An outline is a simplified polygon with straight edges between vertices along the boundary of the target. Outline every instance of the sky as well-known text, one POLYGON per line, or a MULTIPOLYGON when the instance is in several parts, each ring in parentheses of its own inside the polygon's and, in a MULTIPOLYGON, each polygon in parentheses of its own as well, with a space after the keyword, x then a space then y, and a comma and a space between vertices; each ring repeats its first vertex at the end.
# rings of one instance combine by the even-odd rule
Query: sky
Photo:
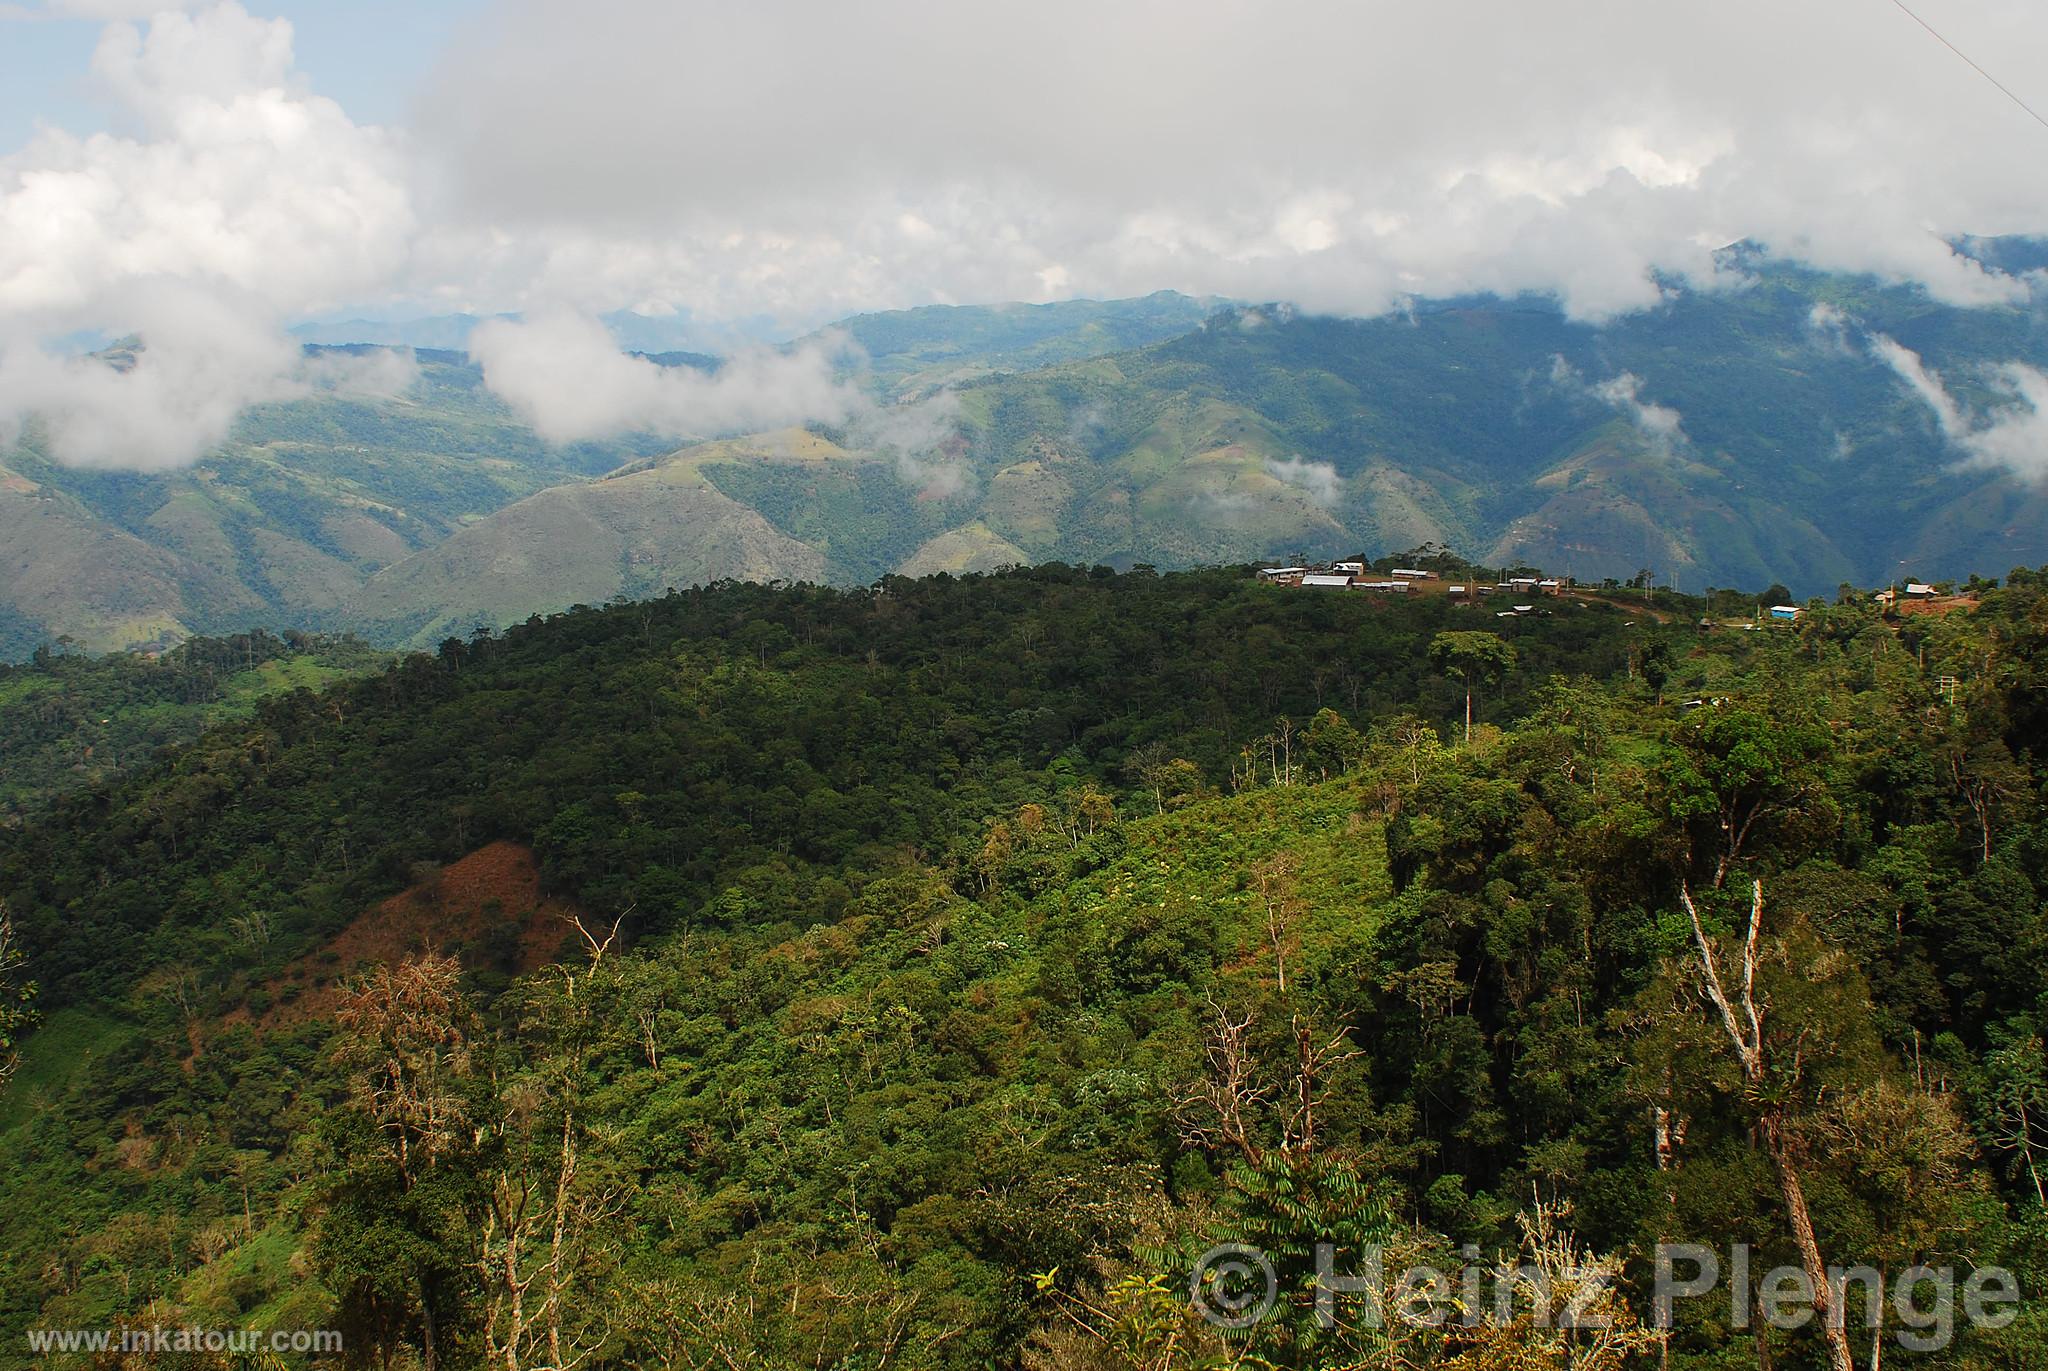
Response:
MULTIPOLYGON (((594 394, 613 396, 621 415, 686 427, 693 413, 772 415, 782 381, 792 415, 846 400, 820 381, 820 357, 735 370, 735 392, 653 378, 607 345, 590 320, 621 308, 672 321, 701 347, 769 331, 787 337, 860 309, 1185 291, 1372 316, 1419 296, 1537 290, 1586 320, 1657 306, 1666 280, 1726 288, 1714 249, 1743 238, 1825 268, 1877 272, 1966 307, 2024 298, 2027 287, 1954 255, 1952 235, 2048 231, 2048 131, 1887 0, 1737 0, 1683 7, 1624 0, 1293 0, 989 0, 759 0, 744 6, 685 0, 361 0, 309 3, 0 0, 0 429, 38 414, 63 460, 114 466, 175 465, 216 443, 243 406, 325 385, 396 384, 394 376, 313 375, 284 330, 305 319, 517 312, 483 340, 514 403, 586 433, 594 394), (129 336, 147 343, 138 366, 115 374, 74 356, 78 338, 129 336)), ((1918 13, 2039 109, 2048 109, 2048 9, 2031 0, 1913 0, 1918 13)))

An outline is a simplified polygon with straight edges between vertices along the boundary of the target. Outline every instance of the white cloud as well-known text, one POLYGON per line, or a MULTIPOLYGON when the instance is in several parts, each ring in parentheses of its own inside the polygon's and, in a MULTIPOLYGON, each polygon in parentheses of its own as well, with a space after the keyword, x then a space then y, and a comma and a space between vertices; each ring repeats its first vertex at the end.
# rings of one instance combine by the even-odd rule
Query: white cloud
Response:
POLYGON ((978 486, 974 472, 959 449, 959 403, 951 392, 942 392, 913 403, 883 407, 864 402, 854 413, 848 427, 850 443, 891 457, 899 481, 928 499, 954 499, 972 494, 978 486))
POLYGON ((1998 400, 1983 414, 1971 414, 1918 354, 1882 334, 1873 336, 1870 350, 1928 407, 1945 439, 1967 456, 1967 465, 2002 467, 2027 480, 2048 480, 2048 374, 2018 361, 1992 368, 1982 379, 1998 400))
POLYGON ((182 466, 226 440, 238 415, 250 405, 291 400, 315 391, 388 401, 404 394, 418 377, 417 364, 409 351, 382 350, 356 355, 328 353, 309 355, 236 303, 164 282, 131 293, 127 306, 141 341, 93 356, 57 355, 33 346, 0 353, 0 446, 12 441, 30 414, 52 458, 80 467, 160 470, 182 466))
POLYGON ((808 420, 842 422, 866 402, 856 389, 837 375, 836 357, 823 346, 806 346, 788 355, 762 350, 740 353, 711 375, 689 368, 668 368, 620 351, 600 321, 588 316, 558 309, 520 321, 497 319, 480 324, 471 335, 468 349, 482 367, 486 385, 515 409, 550 443, 568 443, 628 432, 647 432, 680 439, 780 427, 808 420))
POLYGON ((1818 344, 1829 351, 1851 356, 1855 350, 1851 342, 1851 334, 1856 322, 1836 306, 1820 301, 1811 307, 1808 319, 1808 330, 1818 344))
POLYGON ((1340 497, 1342 484, 1341 478, 1332 464, 1306 460, 1296 455, 1283 460, 1267 459, 1264 463, 1265 473, 1286 484, 1298 488, 1314 503, 1325 508, 1333 507, 1340 497))
POLYGON ((1590 383, 1560 354, 1552 358, 1551 382, 1561 389, 1590 398, 1626 417, 1653 448, 1668 455, 1690 442, 1684 431, 1682 415, 1674 408, 1644 399, 1641 393, 1644 382, 1638 375, 1625 371, 1598 383, 1590 383))
POLYGON ((1959 407, 1939 379, 1926 368, 1920 356, 1886 335, 1878 334, 1871 339, 1870 346, 1873 355, 1891 369, 1932 411, 1943 434, 1953 440, 1968 432, 1968 425, 1959 407))
POLYGON ((296 376, 313 389, 345 397, 387 401, 404 398, 420 380, 421 370, 413 349, 380 347, 358 352, 322 350, 304 355, 296 369, 296 376))
MULTIPOLYGON (((1303 0, 1279 10, 1227 0, 1146 0, 1110 7, 1074 0, 1005 8, 884 0, 854 9, 802 0, 729 7, 618 0, 575 6, 505 0, 480 17, 433 84, 417 131, 428 163, 452 196, 441 231, 505 282, 571 291, 596 306, 663 292, 708 313, 814 317, 893 304, 1140 292, 1165 287, 1375 314, 1412 295, 1549 289, 1585 318, 1656 304, 1658 268, 1716 281, 1712 249, 1747 236, 1820 264, 1926 281, 1942 298, 1969 303, 2015 298, 2017 286, 1952 254, 1941 233, 2031 231, 2048 223, 2048 189, 2011 168, 2038 151, 2042 132, 1902 15, 1854 0, 1736 0, 1706 8, 1591 0, 1568 6, 1503 6, 1496 0, 1303 0)), ((2048 14, 2009 0, 1954 20, 1954 36, 2019 75, 2048 64, 2048 14)))
POLYGON ((226 438, 237 415, 247 405, 291 397, 299 349, 243 311, 206 294, 162 282, 131 292, 126 303, 131 321, 147 342, 130 364, 118 366, 96 357, 58 356, 32 346, 13 346, 0 353, 0 438, 6 438, 28 413, 39 418, 50 454, 62 463, 153 470, 182 465, 226 438))
POLYGON ((224 437, 240 407, 293 393, 300 380, 301 355, 281 328, 285 320, 379 288, 403 266, 415 228, 399 147, 388 134, 355 126, 338 105, 303 91, 292 74, 290 25, 252 18, 236 4, 220 4, 193 15, 163 7, 144 30, 125 22, 106 27, 93 59, 94 75, 132 131, 79 137, 45 127, 24 149, 0 160, 0 428, 40 413, 60 461, 151 469, 191 461, 224 437), (140 337, 146 346, 131 370, 55 354, 51 341, 83 333, 140 337))
MULTIPOLYGON (((2043 132, 1903 16, 1860 0, 1731 0, 1709 8, 1588 0, 1566 6, 1306 0, 1277 9, 1229 0, 1044 0, 1024 8, 881 0, 858 8, 806 0, 722 6, 651 0, 492 0, 456 36, 406 132, 359 126, 297 73, 289 24, 253 18, 238 5, 115 0, 16 1, 7 14, 110 19, 93 62, 93 86, 114 106, 113 132, 81 137, 47 126, 0 164, 0 366, 10 378, 1 422, 41 405, 30 377, 47 377, 87 460, 161 463, 220 429, 202 416, 291 382, 293 370, 241 335, 324 312, 676 311, 707 337, 788 334, 849 311, 919 304, 1139 294, 1163 287, 1367 315, 1458 292, 1550 291, 1581 319, 1657 305, 1662 272, 1722 285, 1713 249, 1743 237, 1819 265, 1923 282, 1941 299, 1969 305, 2022 298, 2026 287, 1953 254, 1945 236, 2048 229, 2048 183, 2013 171, 2039 154, 2043 132), (144 291, 196 291, 232 303, 233 336, 155 328, 147 367, 110 378, 51 360, 54 339, 138 331, 144 291), (135 411, 96 427, 76 417, 86 396, 135 411), (136 413, 181 410, 162 436, 140 434, 136 413), (172 403, 173 373, 215 388, 172 403)), ((843 399, 782 361, 708 387, 584 354, 594 393, 578 398, 537 373, 512 383, 564 430, 589 431, 612 400, 678 428, 762 412, 832 419, 843 399)), ((2022 0, 1987 0, 1942 22, 2020 87, 2048 66, 2048 11, 2022 0)), ((1683 441, 1678 417, 1617 377, 1593 388, 1655 441, 1683 441)), ((500 379, 519 349, 501 334, 500 379)))

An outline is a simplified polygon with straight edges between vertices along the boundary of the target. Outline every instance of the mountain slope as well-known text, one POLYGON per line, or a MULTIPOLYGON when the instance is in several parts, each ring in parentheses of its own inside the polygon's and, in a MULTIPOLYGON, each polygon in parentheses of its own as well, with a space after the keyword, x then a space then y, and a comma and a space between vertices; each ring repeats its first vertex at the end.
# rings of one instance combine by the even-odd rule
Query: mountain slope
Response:
MULTIPOLYGON (((0 459, 0 653, 13 658, 61 635, 98 650, 148 645, 199 632, 228 632, 254 625, 332 627, 352 622, 342 609, 361 594, 373 617, 394 613, 391 586, 365 590, 372 575, 543 489, 584 481, 671 446, 643 435, 558 449, 546 445, 483 386, 481 374, 460 352, 421 352, 418 380, 401 395, 364 397, 324 392, 250 411, 224 446, 187 470, 150 474, 73 470, 45 459, 32 436, 0 459)), ((1113 351, 1168 337, 1200 322, 1209 306, 1171 293, 1140 300, 929 309, 854 317, 837 327, 861 344, 869 384, 879 392, 1113 351)), ((581 594, 631 593, 669 581, 788 572, 865 581, 890 569, 946 526, 942 521, 876 551, 868 534, 830 518, 806 522, 826 562, 751 535, 689 552, 668 535, 668 552, 655 556, 642 533, 614 530, 617 549, 655 557, 657 565, 620 567, 610 579, 576 573, 570 600, 543 588, 553 572, 610 556, 594 547, 563 550, 548 572, 534 571, 535 596, 521 599, 502 585, 451 594, 448 613, 412 617, 418 624, 481 613, 496 622, 567 604, 581 594)), ((380 342, 460 344, 477 320, 460 316, 396 330, 359 321, 300 329, 315 360, 360 358, 380 342)), ((425 570, 394 579, 430 594, 477 555, 467 547, 425 570)), ((652 359, 667 365, 714 366, 713 357, 665 351, 652 359)), ((644 346, 660 340, 652 332, 625 345, 644 346)), ((855 493, 862 509, 880 497, 855 493)))
POLYGON ((1024 370, 1134 349, 1177 336, 1200 325, 1222 302, 1163 291, 1137 299, 1106 301, 1081 299, 1038 304, 1013 303, 990 306, 936 306, 850 316, 824 332, 845 335, 867 355, 872 379, 890 394, 905 395, 926 393, 992 373, 1024 370))
MULTIPOLYGON (((2048 966, 2048 822, 2022 799, 2041 786, 2048 569, 1981 596, 1970 612, 1900 625, 1863 598, 1753 634, 1651 619, 1598 600, 1502 621, 1444 598, 1300 594, 1225 570, 1172 575, 1047 568, 854 589, 733 585, 537 621, 325 689, 280 694, 149 766, 0 830, 0 886, 45 1014, 0 1093, 0 1171, 29 1202, 0 1206, 0 1322, 11 1328, 343 1328, 365 1362, 467 1366, 536 1270, 571 1345, 613 1368, 1099 1368, 1110 1337, 1151 1338, 1142 1365, 1382 1366, 1385 1343, 1306 1341, 1313 1302, 1301 1293, 1226 1348, 1200 1318, 1198 1252, 1257 1243, 1298 1293, 1313 1279, 1311 1245, 1392 1235, 1411 1253, 1514 1252, 1530 1205, 1569 1199, 1571 1244, 1647 1271, 1661 1233, 1797 1261, 1783 1188, 1756 1144, 1758 1117, 1792 1121, 1814 1238, 1843 1270, 1928 1250, 2033 1291, 2048 1274, 2019 1104, 2032 1118, 2044 1066, 2039 1001, 2048 966), (1700 989, 1700 945, 1753 965, 1774 1089, 1750 1090, 1700 989), (1479 622, 1513 645, 1467 738, 1463 686, 1429 662, 1440 631, 1479 622), (1747 945, 1752 880, 1770 897, 1747 945), (507 1260, 506 1215, 533 1246, 507 1260)), ((1674 1367, 1749 1365, 1760 1341, 1706 1300, 1679 1304, 1674 1367)), ((2032 1367, 2048 1326, 2037 1294, 2008 1327, 1957 1326, 1952 1367, 2032 1367)), ((1404 1342, 1412 1366, 1529 1366, 1526 1319, 1504 1325, 1493 1361, 1458 1360, 1485 1326, 1445 1322, 1454 1343, 1404 1342)), ((1793 1329, 1767 1332, 1774 1366, 1816 1365, 1793 1329)), ((0 1368, 61 1365, 6 1339, 0 1368)), ((1621 1310, 1647 1310, 1647 1290, 1618 1281, 1621 1310)))
POLYGON ((1902 559, 1929 576, 2039 561, 2048 554, 2042 487, 1995 468, 1968 465, 1927 406, 1877 354, 1883 338, 1919 353, 1968 406, 1997 399, 1984 383, 2003 364, 2048 365, 2048 334, 2034 310, 1940 308, 1916 291, 1764 265, 1746 289, 1676 294, 1664 308, 1591 328, 1526 302, 1462 301, 1375 321, 1341 321, 1238 310, 1180 338, 1128 356, 989 382, 963 393, 975 454, 992 474, 1057 455, 1096 484, 1041 553, 1097 554, 1127 538, 1130 557, 1184 559, 1193 543, 1221 556, 1402 548, 1432 538, 1499 562, 1526 560, 1589 577, 1624 576, 1650 564, 1692 585, 1785 583, 1815 593, 1844 580, 1886 581, 1902 559), (1203 469, 1254 458, 1274 483, 1218 483, 1203 469), (1124 512, 1149 509, 1154 530, 1124 512))
POLYGON ((0 637, 16 653, 59 633, 102 648, 262 622, 357 630, 405 642, 587 601, 727 577, 814 578, 861 585, 896 571, 973 570, 1019 560, 1174 566, 1449 545, 1470 556, 1599 579, 1650 569, 1684 587, 1784 584, 1803 596, 1907 574, 1935 578, 2048 560, 2048 497, 2039 481, 1969 459, 1978 436, 1995 425, 2010 462, 2045 464, 2011 367, 2048 368, 2048 328, 2035 305, 1954 309, 1913 288, 1807 271, 1737 248, 1724 257, 1736 285, 1710 292, 1671 287, 1663 307, 1597 325, 1570 321, 1543 300, 1430 301, 1379 320, 1339 320, 1160 296, 1133 301, 920 310, 854 317, 839 326, 868 352, 873 390, 905 398, 876 421, 694 445, 660 460, 655 439, 551 450, 510 415, 460 357, 433 353, 403 399, 316 398, 252 412, 228 447, 189 471, 150 476, 70 471, 17 450, 0 499, 0 637), (591 479, 616 468, 625 485, 605 491, 591 479))
POLYGON ((48 461, 29 440, 5 457, 0 495, 0 597, 34 625, 39 639, 67 635, 87 647, 108 650, 261 624, 319 627, 369 574, 530 493, 602 472, 655 447, 646 439, 555 449, 544 444, 482 387, 480 375, 459 356, 423 355, 417 380, 402 397, 319 395, 249 411, 228 443, 190 468, 157 473, 80 470, 48 461))
MULTIPOLYGON (((1275 309, 1233 309, 1150 347, 963 382, 934 410, 954 435, 926 452, 865 448, 859 431, 698 446, 673 458, 819 555, 831 580, 865 582, 890 571, 979 570, 1013 560, 1169 566, 1398 550, 1436 541, 1497 564, 1531 563, 1586 579, 1633 577, 1643 567, 1690 588, 1785 584, 1804 596, 1910 573, 1928 578, 2048 560, 2048 497, 2039 483, 1976 464, 1891 359, 1907 348, 1949 386, 1959 426, 1999 421, 1999 370, 2013 363, 2048 368, 2048 331, 2034 308, 1950 309, 1915 289, 1806 271, 1732 249, 1726 262, 1745 282, 1713 293, 1673 289, 1663 308, 1594 325, 1570 321, 1545 301, 1478 299, 1419 304, 1408 314, 1366 321, 1305 317, 1275 309), (827 462, 790 457, 804 441, 831 449, 827 462)), ((850 321, 908 365, 942 354, 946 311, 850 321)), ((469 604, 479 594, 436 581, 434 592, 469 604)))
POLYGON ((727 579, 754 581, 822 581, 825 555, 775 529, 763 516, 721 493, 687 462, 670 462, 593 482, 544 490, 450 536, 443 543, 372 576, 345 605, 345 618, 383 640, 427 642, 573 606, 657 595, 668 589, 727 579))

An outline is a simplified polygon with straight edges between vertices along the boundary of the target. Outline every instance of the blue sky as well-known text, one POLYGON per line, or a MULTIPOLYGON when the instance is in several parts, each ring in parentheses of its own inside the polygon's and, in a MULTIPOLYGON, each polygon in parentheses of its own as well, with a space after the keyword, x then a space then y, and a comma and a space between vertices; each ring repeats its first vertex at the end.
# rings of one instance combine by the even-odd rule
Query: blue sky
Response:
MULTIPOLYGON (((295 29, 297 65, 317 92, 338 100, 359 123, 403 124, 420 83, 439 58, 460 23, 483 9, 487 0, 296 0, 284 4, 251 0, 245 7, 255 16, 289 18, 295 29)), ((88 65, 104 22, 70 18, 0 18, 0 156, 22 145, 39 119, 81 133, 104 128, 109 112, 92 90, 88 65)))

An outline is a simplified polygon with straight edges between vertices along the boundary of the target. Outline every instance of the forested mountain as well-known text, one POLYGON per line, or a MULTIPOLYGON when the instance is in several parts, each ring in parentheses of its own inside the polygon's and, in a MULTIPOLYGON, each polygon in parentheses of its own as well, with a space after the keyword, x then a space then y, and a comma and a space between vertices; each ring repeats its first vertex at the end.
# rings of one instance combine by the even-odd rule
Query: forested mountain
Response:
MULTIPOLYGON (((257 627, 343 630, 408 617, 411 604, 392 605, 412 585, 461 578, 470 592, 436 621, 500 624, 620 592, 643 593, 724 576, 822 574, 823 560, 808 552, 709 536, 697 511, 623 504, 562 526, 550 510, 606 502, 618 492, 594 490, 511 514, 500 532, 527 555, 538 537, 570 540, 542 551, 556 560, 524 578, 465 561, 462 547, 427 560, 350 604, 372 574, 537 491, 582 482, 674 445, 644 436, 552 449, 483 386, 480 373, 460 351, 419 351, 419 378, 394 394, 322 393, 249 411, 226 446, 188 470, 146 473, 73 470, 44 459, 32 430, 21 445, 0 449, 0 660, 16 659, 63 636, 90 650, 108 650, 257 627), (644 561, 635 517, 662 533, 664 554, 644 561)), ((927 309, 856 316, 834 327, 856 344, 863 381, 883 396, 928 390, 962 377, 1089 356, 1154 342, 1199 324, 1209 306, 1169 292, 1138 300, 927 309)), ((378 343, 462 345, 477 320, 462 316, 411 331, 327 326, 304 329, 314 361, 376 361, 378 343)), ((662 351, 654 359, 669 365, 716 366, 716 358, 662 351)), ((711 510, 712 525, 729 516, 759 524, 747 511, 711 510)))
POLYGON ((0 664, 0 824, 13 824, 60 793, 101 784, 146 765, 161 746, 192 741, 209 725, 250 711, 259 698, 298 689, 316 689, 346 675, 379 669, 394 656, 354 640, 292 633, 282 638, 259 631, 221 639, 193 638, 158 656, 126 652, 99 656, 38 650, 26 664, 0 664))
POLYGON ((66 637, 93 651, 173 641, 195 632, 322 626, 367 575, 526 495, 561 482, 589 478, 657 446, 644 441, 554 449, 544 444, 483 389, 480 374, 461 355, 426 353, 408 390, 395 396, 325 394, 255 409, 243 416, 229 445, 188 469, 149 473, 75 469, 40 456, 33 436, 0 455, 0 594, 14 620, 0 616, 0 656, 19 659, 39 643, 66 637))
MULTIPOLYGON (((1779 582, 1801 594, 2048 559, 2048 499, 2027 385, 2048 363, 2048 337, 2033 303, 1956 309, 1913 288, 1816 273, 1731 248, 1724 289, 1669 288, 1664 305, 1596 325, 1572 322, 1545 300, 1424 301, 1375 321, 1315 318, 1276 308, 1225 308, 1171 294, 1120 302, 917 310, 844 320, 880 407, 844 425, 724 438, 676 450, 650 437, 556 451, 519 424, 458 355, 431 354, 413 391, 377 401, 329 396, 252 412, 231 447, 187 472, 148 476, 70 471, 16 451, 0 475, 0 649, 16 656, 63 633, 97 649, 260 624, 337 630, 414 646, 564 608, 726 578, 866 584, 885 574, 977 570, 1047 561, 1176 567, 1262 558, 1385 552, 1434 540, 1487 563, 1534 563, 1581 579, 1626 578, 1645 568, 1686 589, 1779 582)), ((1979 248, 1989 261, 2032 261, 2004 241, 1979 248)))
POLYGON ((2037 1291, 2048 1267, 2039 1162, 2048 1110, 2048 824, 2039 746, 2048 733, 2048 574, 2019 572, 1968 610, 1884 620, 1864 597, 1762 632, 1696 626, 1704 605, 1662 596, 1639 608, 1562 599, 1530 616, 1256 585, 1242 570, 1159 575, 1060 568, 839 589, 726 584, 551 618, 407 659, 377 676, 272 698, 137 776, 69 799, 0 842, 0 881, 43 1016, 0 1108, 0 1162, 11 1194, 65 1197, 0 1212, 0 1323, 9 1329, 142 1323, 345 1329, 352 1359, 459 1367, 490 1364, 809 1368, 1360 1367, 1824 1366, 1821 1331, 1738 1331, 1713 1301, 1685 1304, 1667 1348, 1642 1327, 1653 1242, 1756 1243, 1755 1273, 1802 1261, 1790 1194, 1828 1262, 2011 1268, 2027 1292, 2016 1322, 1908 1353, 1888 1312, 1884 1365, 2024 1368, 2048 1341, 2037 1291), (1469 1247, 1616 1273, 1613 1338, 1574 1352, 1554 1329, 1315 1323, 1307 1285, 1317 1239, 1452 1262, 1469 1247), (1195 1316, 1186 1284, 1197 1253, 1227 1239, 1258 1244, 1277 1266, 1272 1315, 1229 1334, 1195 1316), (1730 1040, 1702 956, 1762 997, 1757 1039, 1730 1040))
POLYGON ((2033 307, 1943 308, 1916 289, 1823 275, 1731 252, 1748 284, 1710 293, 1674 288, 1664 306, 1592 327, 1539 300, 1418 303, 1409 314, 1359 322, 1238 308, 1151 347, 972 381, 900 407, 917 447, 877 425, 762 435, 690 447, 634 476, 633 491, 549 490, 380 575, 343 613, 363 632, 429 647, 443 631, 621 594, 657 593, 681 572, 863 583, 888 572, 974 571, 1047 560, 1182 566, 1240 559, 1380 553, 1433 540, 1494 564, 1533 563, 1585 579, 1629 578, 1645 567, 1688 589, 1780 582, 1805 595, 1908 575, 1960 576, 1981 563, 2048 559, 2048 496, 2023 428, 1999 440, 2024 473, 1983 459, 1982 435, 2031 411, 2001 387, 2009 365, 2048 366, 2048 338, 2033 307), (726 530, 724 546, 695 532, 701 526, 726 530))

